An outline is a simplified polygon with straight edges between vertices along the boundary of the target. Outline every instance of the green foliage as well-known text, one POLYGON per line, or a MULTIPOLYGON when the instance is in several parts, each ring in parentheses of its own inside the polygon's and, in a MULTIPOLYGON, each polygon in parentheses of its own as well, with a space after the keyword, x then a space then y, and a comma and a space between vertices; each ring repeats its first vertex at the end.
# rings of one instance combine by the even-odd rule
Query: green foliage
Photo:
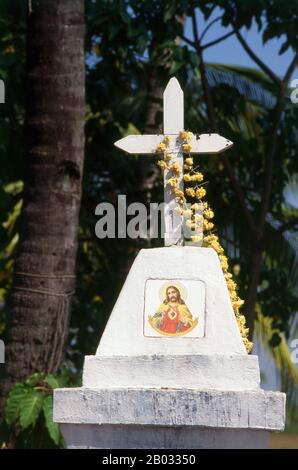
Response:
POLYGON ((55 376, 38 373, 34 374, 22 383, 16 384, 11 391, 6 403, 5 414, 5 428, 2 432, 6 447, 12 447, 21 448, 25 447, 42 448, 47 447, 51 448, 64 446, 64 442, 57 423, 53 423, 53 389, 60 387, 73 386, 78 385, 78 381, 76 377, 64 368, 60 374, 55 376))
POLYGON ((15 385, 10 394, 8 403, 6 407, 6 423, 10 426, 12 426, 18 419, 20 415, 20 411, 21 401, 27 393, 28 389, 24 384, 19 383, 15 385))
POLYGON ((210 16, 215 8, 220 8, 222 13, 222 25, 227 26, 234 24, 239 28, 243 27, 250 28, 255 21, 259 28, 264 44, 273 38, 282 38, 283 41, 278 54, 283 54, 290 46, 295 52, 298 48, 297 27, 297 0, 289 0, 285 3, 280 0, 251 0, 247 1, 239 0, 218 0, 214 1, 204 0, 193 2, 204 12, 206 21, 210 16))
POLYGON ((0 334, 4 331, 7 311, 6 302, 8 293, 12 283, 12 279, 15 251, 19 240, 18 229, 18 221, 22 206, 21 193, 23 189, 23 183, 20 181, 0 185, 0 192, 2 197, 0 200, 0 207, 2 211, 0 209, 0 334))
POLYGON ((21 208, 21 203, 19 194, 22 190, 23 168, 23 129, 25 72, 24 65, 25 43, 25 26, 27 6, 23 0, 1 0, 0 5, 0 79, 4 81, 5 87, 5 103, 0 105, 0 232, 0 335, 2 335, 6 324, 7 308, 6 302, 9 289, 11 285, 14 254, 18 239, 16 222, 21 208))
MULTIPOLYGON (((27 429, 30 426, 35 424, 39 416, 42 409, 43 397, 41 393, 34 389, 34 390, 27 391, 21 399, 20 413, 19 417, 20 423, 23 429, 27 429)), ((9 399, 8 401, 8 407, 9 405, 9 399)))
POLYGON ((45 421, 46 427, 48 431, 51 438, 58 447, 61 441, 61 437, 58 424, 53 422, 53 397, 51 396, 47 396, 43 401, 43 410, 45 421))

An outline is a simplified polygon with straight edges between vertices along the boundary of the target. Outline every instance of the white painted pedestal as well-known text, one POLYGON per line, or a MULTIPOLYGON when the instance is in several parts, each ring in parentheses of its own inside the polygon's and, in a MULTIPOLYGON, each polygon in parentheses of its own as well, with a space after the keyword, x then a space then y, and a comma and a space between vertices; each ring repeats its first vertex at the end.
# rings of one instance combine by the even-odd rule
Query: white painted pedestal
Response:
POLYGON ((75 389, 56 389, 54 397, 54 420, 60 424, 68 448, 156 448, 160 449, 207 448, 266 448, 270 431, 280 431, 284 429, 285 407, 285 395, 278 392, 267 392, 260 389, 260 376, 257 356, 247 355, 235 319, 224 278, 217 255, 212 249, 189 247, 174 247, 142 250, 136 258, 108 322, 95 356, 87 356, 85 360, 82 387, 75 389), (144 336, 144 302, 146 281, 151 280, 198 280, 205 284, 204 337, 190 337, 144 336))

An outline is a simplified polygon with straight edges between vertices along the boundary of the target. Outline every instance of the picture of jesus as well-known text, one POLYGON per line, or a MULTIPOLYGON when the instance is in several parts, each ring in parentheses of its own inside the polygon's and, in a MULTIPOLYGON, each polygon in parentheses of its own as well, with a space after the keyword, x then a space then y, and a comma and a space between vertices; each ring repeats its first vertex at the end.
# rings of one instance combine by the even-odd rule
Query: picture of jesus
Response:
POLYGON ((186 334, 192 330, 198 323, 198 319, 194 319, 181 295, 180 289, 174 285, 169 285, 165 291, 165 297, 162 303, 153 316, 149 316, 149 323, 155 330, 164 335, 169 336, 181 336, 186 334))

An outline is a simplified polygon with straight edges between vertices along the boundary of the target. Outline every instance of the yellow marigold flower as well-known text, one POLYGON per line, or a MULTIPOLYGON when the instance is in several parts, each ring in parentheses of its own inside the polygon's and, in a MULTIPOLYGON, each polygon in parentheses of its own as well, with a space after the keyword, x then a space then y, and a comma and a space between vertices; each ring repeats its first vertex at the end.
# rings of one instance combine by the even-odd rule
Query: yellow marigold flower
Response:
POLYGON ((202 236, 194 235, 195 236, 191 236, 191 241, 195 242, 199 242, 202 241, 202 236))
POLYGON ((232 302, 236 302, 238 298, 238 296, 236 290, 234 289, 235 290, 230 291, 232 290, 229 291, 230 298, 232 302))
POLYGON ((186 194, 191 197, 195 197, 196 193, 194 189, 192 188, 187 188, 185 191, 186 194))
POLYGON ((227 272, 224 274, 224 275, 226 279, 227 280, 231 279, 233 277, 231 273, 227 272))
POLYGON ((172 136, 165 136, 164 141, 165 145, 166 145, 168 146, 171 142, 172 140, 172 136))
POLYGON ((220 244, 219 243, 215 241, 210 241, 212 242, 209 242, 211 248, 213 248, 217 253, 218 254, 222 254, 224 251, 220 244))
POLYGON ((206 241, 208 243, 214 242, 218 242, 218 237, 216 235, 212 234, 210 235, 208 235, 204 237, 204 241, 206 241))
POLYGON ((228 260, 226 256, 222 255, 220 257, 220 263, 223 270, 227 270, 228 268, 228 260))
POLYGON ((192 179, 190 175, 189 174, 185 174, 183 178, 185 182, 190 182, 192 179))
POLYGON ((182 197, 179 199, 178 198, 178 203, 181 205, 185 204, 186 201, 184 196, 182 197))
POLYGON ((180 137, 182 140, 186 140, 187 138, 187 136, 188 132, 184 130, 183 130, 181 131, 180 132, 180 137))
POLYGON ((201 221, 203 218, 203 216, 199 214, 195 214, 194 216, 194 220, 197 221, 201 221))
POLYGON ((242 305, 243 307, 244 301, 242 299, 238 298, 238 300, 234 301, 233 304, 233 308, 237 309, 241 308, 242 305))
POLYGON ((182 191, 177 188, 174 189, 174 194, 178 197, 183 197, 184 195, 183 191, 182 191))
POLYGON ((192 177, 193 181, 195 181, 199 182, 203 181, 204 177, 202 173, 198 172, 196 172, 192 177))
POLYGON ((191 166, 184 164, 184 169, 188 171, 189 171, 193 168, 191 166))
POLYGON ((214 224, 206 220, 204 220, 203 223, 204 229, 207 230, 212 230, 212 229, 214 226, 214 224))
POLYGON ((248 340, 247 338, 243 338, 243 341, 245 346, 248 353, 250 352, 253 346, 253 343, 248 340))
POLYGON ((158 166, 163 170, 164 170, 168 167, 167 166, 164 160, 160 160, 157 162, 157 166, 158 166))
POLYGON ((158 145, 156 149, 157 154, 158 153, 160 152, 164 152, 166 148, 165 144, 162 142, 159 144, 158 145))
POLYGON ((177 186, 178 182, 177 178, 172 177, 172 178, 169 179, 166 184, 170 186, 171 188, 175 188, 177 186))
POLYGON ((193 158, 189 157, 185 159, 185 163, 186 165, 191 166, 193 165, 193 158))
POLYGON ((212 210, 210 209, 206 209, 204 212, 204 216, 208 219, 212 219, 214 216, 214 214, 212 210))
POLYGON ((188 143, 184 144, 182 146, 183 151, 186 152, 190 152, 192 148, 192 146, 188 143))
POLYGON ((197 189, 195 194, 198 199, 199 199, 203 198, 206 194, 206 190, 203 188, 199 188, 197 189))
POLYGON ((191 209, 195 211, 197 211, 201 209, 200 204, 196 203, 195 203, 191 205, 191 209))
POLYGON ((186 136, 186 140, 189 142, 191 139, 193 135, 193 133, 189 131, 188 131, 186 136))
POLYGON ((170 167, 171 170, 179 174, 181 174, 182 170, 179 164, 177 163, 172 163, 170 167))
POLYGON ((170 161, 172 159, 173 155, 174 154, 169 153, 165 154, 165 157, 164 157, 166 161, 170 161))
POLYGON ((188 220, 184 223, 193 230, 195 230, 197 227, 197 225, 193 222, 190 220, 188 220))
POLYGON ((227 282, 228 289, 231 291, 234 291, 236 288, 236 283, 231 279, 230 278, 227 282))

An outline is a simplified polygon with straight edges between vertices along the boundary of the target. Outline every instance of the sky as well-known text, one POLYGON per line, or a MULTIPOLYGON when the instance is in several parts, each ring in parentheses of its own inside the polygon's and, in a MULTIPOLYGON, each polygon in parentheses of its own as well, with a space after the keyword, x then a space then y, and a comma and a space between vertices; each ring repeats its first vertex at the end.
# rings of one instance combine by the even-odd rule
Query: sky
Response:
MULTIPOLYGON (((250 30, 243 28, 241 32, 251 48, 261 59, 268 66, 279 76, 283 76, 294 55, 293 50, 288 49, 283 55, 279 56, 278 53, 280 47, 283 42, 282 38, 272 40, 263 45, 262 40, 262 34, 258 30, 257 25, 254 23, 250 30)), ((206 62, 222 63, 232 65, 237 65, 249 67, 258 68, 256 64, 252 61, 235 36, 231 36, 226 40, 206 50, 204 55, 206 62)), ((232 29, 221 27, 220 20, 211 27, 204 38, 203 43, 209 42, 220 37, 232 29)), ((197 19, 200 31, 204 30, 207 24, 220 15, 220 9, 216 9, 206 23, 200 10, 197 14, 197 19)), ((191 23, 189 18, 186 23, 185 34, 189 39, 193 39, 191 23)), ((298 78, 298 66, 292 75, 292 79, 298 78)))

